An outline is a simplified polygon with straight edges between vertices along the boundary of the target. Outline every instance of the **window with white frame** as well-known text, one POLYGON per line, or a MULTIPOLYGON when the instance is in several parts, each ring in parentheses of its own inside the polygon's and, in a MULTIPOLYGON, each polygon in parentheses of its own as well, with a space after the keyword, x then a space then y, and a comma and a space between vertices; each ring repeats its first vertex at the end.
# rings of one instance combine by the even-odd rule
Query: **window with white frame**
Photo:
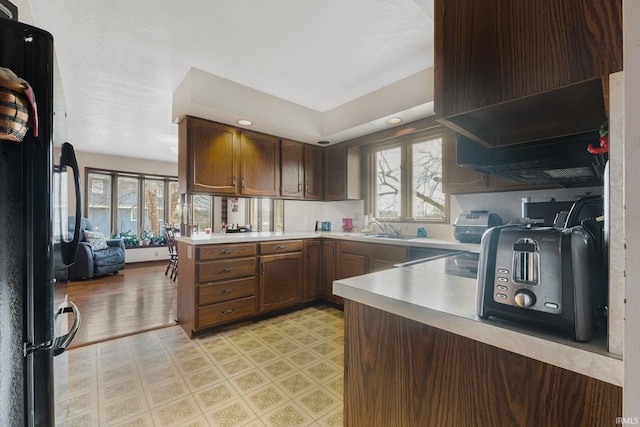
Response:
POLYGON ((373 144, 369 149, 370 157, 368 163, 369 167, 368 204, 374 217, 394 221, 443 221, 446 213, 445 196, 442 190, 442 138, 438 133, 432 132, 428 135, 410 138, 393 138, 382 143, 373 144))
POLYGON ((176 177, 165 176, 141 175, 132 173, 101 170, 97 169, 87 169, 86 178, 86 192, 87 196, 85 214, 106 237, 128 232, 132 235, 139 237, 143 235, 162 237, 165 223, 179 223, 181 210, 176 177))

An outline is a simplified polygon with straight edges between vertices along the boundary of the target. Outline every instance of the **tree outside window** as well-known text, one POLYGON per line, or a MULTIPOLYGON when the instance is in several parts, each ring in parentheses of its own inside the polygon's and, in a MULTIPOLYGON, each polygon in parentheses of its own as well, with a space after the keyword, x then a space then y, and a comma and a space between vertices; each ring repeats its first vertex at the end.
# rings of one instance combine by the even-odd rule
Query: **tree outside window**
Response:
POLYGON ((438 135, 431 138, 424 138, 420 141, 398 142, 392 145, 387 144, 373 149, 373 162, 375 182, 373 189, 373 196, 374 216, 378 218, 402 220, 442 220, 445 216, 445 196, 442 190, 442 140, 438 135))

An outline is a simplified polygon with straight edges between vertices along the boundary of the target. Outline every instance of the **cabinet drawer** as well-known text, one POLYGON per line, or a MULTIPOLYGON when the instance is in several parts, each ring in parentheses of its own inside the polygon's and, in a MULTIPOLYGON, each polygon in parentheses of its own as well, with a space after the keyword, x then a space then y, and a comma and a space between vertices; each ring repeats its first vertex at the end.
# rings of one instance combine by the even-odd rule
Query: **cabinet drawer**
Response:
POLYGON ((260 252, 262 255, 267 254, 273 254, 289 252, 298 252, 302 251, 303 244, 303 240, 283 240, 285 241, 280 241, 265 243, 260 243, 260 252))
POLYGON ((255 315, 256 311, 255 302, 255 296, 235 300, 198 307, 198 317, 196 329, 200 329, 221 324, 255 315))
POLYGON ((198 249, 198 260, 206 260, 226 258, 241 257, 252 256, 256 255, 256 243, 249 243, 247 244, 233 244, 215 245, 200 247, 198 249))
POLYGON ((211 281, 216 281, 232 279, 250 276, 254 276, 256 271, 256 258, 242 258, 240 259, 232 259, 216 261, 211 261, 197 264, 197 281, 200 283, 211 281))
POLYGON ((241 298, 252 296, 254 296, 256 291, 256 280, 254 276, 249 278, 246 278, 214 283, 200 284, 197 289, 198 297, 197 301, 200 306, 215 303, 241 298))

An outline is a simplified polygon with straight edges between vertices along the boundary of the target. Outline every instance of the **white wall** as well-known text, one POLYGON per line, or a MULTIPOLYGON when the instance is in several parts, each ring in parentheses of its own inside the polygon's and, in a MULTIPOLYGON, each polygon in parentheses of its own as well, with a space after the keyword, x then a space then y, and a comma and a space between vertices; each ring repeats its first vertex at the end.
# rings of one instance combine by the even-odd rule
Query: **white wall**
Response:
POLYGON ((362 227, 364 205, 362 200, 353 200, 329 202, 284 200, 284 231, 293 232, 314 231, 316 221, 327 221, 331 222, 331 231, 342 231, 342 218, 353 218, 355 227, 359 229, 362 227))
POLYGON ((625 218, 626 270, 625 299, 626 297, 624 359, 625 371, 623 412, 625 417, 639 417, 633 419, 637 424, 640 417, 640 287, 639 285, 640 267, 638 260, 640 253, 640 225, 638 221, 640 214, 640 193, 637 187, 640 182, 640 113, 640 43, 640 2, 636 0, 623 0, 624 70, 625 74, 624 85, 624 146, 625 153, 624 178, 625 218))

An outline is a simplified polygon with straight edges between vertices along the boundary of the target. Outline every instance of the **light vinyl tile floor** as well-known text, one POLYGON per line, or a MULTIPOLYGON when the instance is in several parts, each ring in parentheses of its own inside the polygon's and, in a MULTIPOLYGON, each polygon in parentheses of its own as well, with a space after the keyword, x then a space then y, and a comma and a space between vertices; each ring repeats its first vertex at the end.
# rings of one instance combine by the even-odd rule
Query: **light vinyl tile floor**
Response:
POLYGON ((176 426, 181 427, 228 426, 343 426, 343 381, 344 347, 343 312, 328 306, 316 306, 254 323, 246 324, 190 339, 179 325, 69 350, 65 358, 56 358, 56 416, 59 426, 176 426), (68 413, 66 424, 62 421, 68 413))

